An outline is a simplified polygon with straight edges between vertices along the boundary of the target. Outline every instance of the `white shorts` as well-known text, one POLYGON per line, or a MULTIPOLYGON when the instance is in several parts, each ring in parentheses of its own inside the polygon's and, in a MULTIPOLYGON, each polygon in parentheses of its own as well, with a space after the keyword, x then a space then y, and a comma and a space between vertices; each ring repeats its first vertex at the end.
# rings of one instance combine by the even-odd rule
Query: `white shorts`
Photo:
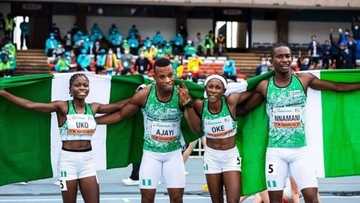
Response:
POLYGON ((163 175, 167 188, 185 188, 185 170, 184 163, 181 152, 181 149, 174 151, 165 153, 146 151, 144 149, 139 172, 139 177, 140 183, 139 185, 141 189, 156 189, 157 185, 163 175))
POLYGON ((204 173, 207 174, 217 174, 228 171, 241 171, 241 159, 239 155, 239 152, 236 146, 235 147, 227 150, 219 150, 213 149, 209 147, 205 147, 204 158, 204 173))
POLYGON ((274 191, 283 190, 285 187, 287 177, 291 176, 294 178, 297 185, 300 191, 305 188, 318 187, 315 169, 314 169, 309 160, 310 155, 306 147, 299 148, 267 148, 266 157, 266 163, 265 167, 266 173, 266 179, 267 187, 269 191, 274 191))
POLYGON ((60 156, 59 169, 59 179, 63 181, 66 180, 74 180, 92 176, 96 176, 96 172, 94 156, 92 151, 84 152, 73 152, 69 151, 61 150, 60 156))

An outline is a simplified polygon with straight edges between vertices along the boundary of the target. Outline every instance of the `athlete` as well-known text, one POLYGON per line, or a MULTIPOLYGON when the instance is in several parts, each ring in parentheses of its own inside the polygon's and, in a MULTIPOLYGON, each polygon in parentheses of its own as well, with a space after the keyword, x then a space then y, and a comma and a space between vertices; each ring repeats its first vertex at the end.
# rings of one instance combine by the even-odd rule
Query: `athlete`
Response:
POLYGON ((14 95, 5 90, 0 90, 0 96, 24 108, 47 113, 56 112, 59 126, 62 143, 62 149, 60 154, 59 171, 60 183, 63 201, 65 203, 72 203, 76 202, 77 191, 79 187, 85 203, 99 203, 99 186, 97 180, 94 160, 91 143, 92 136, 96 129, 96 123, 94 117, 95 113, 109 113, 120 109, 128 100, 125 100, 111 104, 85 103, 85 99, 89 93, 89 81, 86 75, 79 73, 75 73, 70 79, 70 94, 73 99, 69 101, 55 101, 48 103, 37 103, 14 95))
POLYGON ((185 185, 185 173, 184 164, 181 153, 181 145, 180 140, 181 136, 180 125, 181 118, 184 115, 188 123, 192 122, 189 118, 189 114, 195 114, 191 104, 191 99, 186 88, 182 86, 174 86, 174 77, 175 75, 168 59, 162 58, 155 61, 154 75, 155 83, 147 86, 132 96, 129 101, 120 111, 97 118, 96 120, 98 124, 108 124, 117 122, 125 118, 133 115, 141 109, 144 117, 144 137, 143 154, 141 162, 139 174, 141 197, 143 203, 147 203, 154 202, 157 184, 163 175, 169 194, 170 202, 175 203, 179 203, 183 201, 182 199, 185 185))
POLYGON ((236 110, 237 106, 247 99, 251 94, 248 92, 231 94, 228 96, 224 96, 227 85, 226 79, 219 75, 212 75, 206 78, 204 85, 207 97, 205 100, 196 100, 194 103, 194 108, 199 115, 198 119, 201 119, 201 125, 195 122, 192 122, 192 128, 198 132, 202 132, 206 139, 204 158, 204 169, 211 198, 213 203, 218 203, 223 202, 223 188, 225 185, 226 198, 228 203, 238 203, 240 199, 240 165, 241 161, 239 152, 236 146, 236 140, 235 136, 237 131, 236 110))
POLYGON ((292 59, 291 50, 286 44, 280 44, 273 47, 273 58, 274 76, 267 80, 261 81, 257 86, 253 94, 244 107, 245 112, 253 108, 265 100, 266 102, 266 111, 269 118, 269 138, 266 156, 266 176, 270 200, 271 203, 281 203, 286 179, 290 174, 295 180, 299 188, 303 195, 305 202, 319 202, 318 195, 318 185, 314 170, 308 160, 309 154, 306 147, 305 132, 304 128, 305 122, 304 112, 306 100, 306 92, 309 87, 318 90, 347 91, 360 90, 360 84, 349 84, 335 83, 319 79, 310 73, 294 73, 290 67, 292 59))

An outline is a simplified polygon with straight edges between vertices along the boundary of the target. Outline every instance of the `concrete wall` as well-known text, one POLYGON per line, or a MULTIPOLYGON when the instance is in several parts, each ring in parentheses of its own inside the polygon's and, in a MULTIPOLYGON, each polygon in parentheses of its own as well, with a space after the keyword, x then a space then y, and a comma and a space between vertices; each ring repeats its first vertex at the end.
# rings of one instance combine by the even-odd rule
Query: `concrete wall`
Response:
MULTIPOLYGON (((95 22, 99 25, 104 33, 107 34, 112 23, 116 24, 122 34, 127 36, 128 31, 130 27, 134 24, 138 27, 139 31, 143 38, 147 36, 152 37, 158 29, 163 35, 167 40, 171 40, 174 36, 176 31, 175 24, 176 23, 174 18, 148 18, 126 17, 114 17, 92 16, 87 16, 87 27, 89 31, 95 22)), ((212 30, 213 23, 213 19, 188 19, 187 22, 189 39, 193 39, 198 31, 204 36, 210 30, 212 30)), ((62 37, 70 30, 75 22, 75 16, 63 15, 53 15, 53 21, 60 29, 62 37)))
POLYGON ((4 17, 11 12, 11 4, 9 3, 0 3, 0 11, 4 16, 4 17))
MULTIPOLYGON (((8 14, 11 12, 11 4, 9 3, 0 3, 0 13, 2 13, 4 17, 4 19, 7 15, 8 14)), ((0 33, 0 37, 1 39, 4 35, 4 31, 1 31, 0 33)))
POLYGON ((64 36, 67 32, 71 30, 76 20, 76 18, 75 16, 63 15, 54 15, 52 18, 53 23, 57 23, 55 24, 59 27, 61 34, 61 36, 64 36))
POLYGON ((189 19, 187 20, 188 38, 192 40, 195 38, 197 32, 200 32, 202 37, 204 38, 207 33, 211 30, 213 29, 213 20, 211 19, 189 19))
POLYGON ((167 41, 171 39, 175 36, 176 29, 175 24, 175 18, 153 18, 147 17, 149 18, 127 17, 113 17, 93 16, 89 16, 87 19, 87 28, 90 30, 93 24, 96 23, 100 26, 103 32, 107 35, 109 29, 112 24, 116 24, 118 28, 122 35, 127 36, 129 28, 134 24, 136 25, 139 31, 141 36, 144 38, 148 36, 151 37, 155 34, 155 32, 159 30, 167 41))
POLYGON ((350 23, 328 22, 313 22, 305 21, 307 22, 299 21, 290 21, 289 24, 289 43, 305 43, 310 42, 311 38, 312 35, 316 34, 319 42, 322 43, 327 39, 329 39, 329 32, 332 27, 336 30, 338 29, 336 28, 341 28, 345 29, 347 28, 351 29, 351 25, 350 23))
POLYGON ((252 23, 252 40, 253 44, 255 42, 265 43, 263 42, 275 43, 277 42, 277 38, 276 21, 270 20, 253 20, 252 23))

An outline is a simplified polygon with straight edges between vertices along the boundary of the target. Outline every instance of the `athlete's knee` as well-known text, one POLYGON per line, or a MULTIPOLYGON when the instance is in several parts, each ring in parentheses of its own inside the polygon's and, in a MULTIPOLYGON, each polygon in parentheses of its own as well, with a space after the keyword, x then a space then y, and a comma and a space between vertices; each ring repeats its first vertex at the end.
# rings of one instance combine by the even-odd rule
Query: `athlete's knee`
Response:
POLYGON ((318 189, 314 187, 315 188, 305 188, 301 190, 302 194, 303 194, 304 200, 307 203, 317 203, 319 202, 318 193, 318 189))
POLYGON ((142 194, 141 197, 141 202, 144 203, 154 203, 154 196, 150 195, 142 194))
POLYGON ((183 189, 168 189, 170 201, 172 203, 182 203, 183 201, 183 189))
POLYGON ((270 203, 282 203, 283 193, 283 191, 270 191, 268 192, 269 196, 270 203))
POLYGON ((319 201, 317 189, 313 189, 315 190, 302 190, 302 192, 304 199, 305 203, 318 203, 319 201))
POLYGON ((154 203, 155 195, 155 190, 153 191, 154 190, 146 191, 142 190, 141 193, 141 202, 144 203, 154 203))
POLYGON ((182 194, 173 194, 170 198, 170 202, 173 203, 182 203, 183 202, 183 198, 182 194))
POLYGON ((318 199, 317 195, 313 195, 315 196, 306 196, 308 197, 304 196, 304 199, 305 203, 319 203, 319 199, 318 199))
POLYGON ((223 197, 219 196, 210 195, 211 197, 212 203, 223 203, 224 201, 223 197))
POLYGON ((226 197, 227 203, 239 203, 240 199, 240 196, 236 197, 238 196, 228 196, 226 197))

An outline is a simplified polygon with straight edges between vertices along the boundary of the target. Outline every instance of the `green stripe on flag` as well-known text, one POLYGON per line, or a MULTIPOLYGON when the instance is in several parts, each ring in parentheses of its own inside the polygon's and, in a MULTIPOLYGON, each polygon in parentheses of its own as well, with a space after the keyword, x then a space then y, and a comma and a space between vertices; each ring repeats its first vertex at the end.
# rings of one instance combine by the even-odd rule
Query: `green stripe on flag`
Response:
MULTIPOLYGON (((0 150, 0 185, 21 181, 38 179, 52 177, 52 172, 50 154, 50 114, 37 112, 21 108, 1 98, 0 99, 0 143, 2 143, 0 150)), ((51 102, 51 75, 32 75, 30 76, 23 76, 0 79, 0 88, 4 88, 16 95, 38 102, 51 102)))
POLYGON ((242 160, 241 164, 242 186, 241 190, 243 195, 250 195, 263 190, 266 189, 265 174, 264 170, 265 168, 265 158, 266 148, 268 140, 267 131, 268 133, 268 118, 265 111, 265 102, 254 110, 250 112, 246 117, 240 118, 238 123, 237 144, 242 160))
MULTIPOLYGON (((143 122, 142 118, 141 111, 138 111, 135 116, 112 125, 107 125, 107 136, 106 140, 107 152, 107 168, 125 167, 130 163, 139 163, 141 158, 142 153, 143 133, 143 122)), ((128 98, 134 94, 136 88, 141 84, 145 82, 143 78, 139 75, 137 76, 116 76, 112 78, 111 82, 110 99, 110 103, 111 103, 128 98)))
MULTIPOLYGON (((356 91, 343 93, 337 93, 330 91, 322 91, 323 127, 324 149, 324 154, 325 176, 328 177, 333 177, 355 175, 360 175, 360 161, 359 157, 360 153, 360 109, 359 105, 360 97, 360 91, 356 91)), ((328 80, 340 82, 360 82, 360 71, 342 70, 344 71, 325 71, 321 72, 320 78, 324 80, 328 80)))
MULTIPOLYGON (((266 114, 265 107, 265 103, 263 103, 244 117, 240 117, 238 123, 237 144, 240 154, 242 158, 241 163, 241 175, 242 177, 241 182, 242 186, 241 191, 242 195, 250 195, 262 191, 266 189, 265 172, 264 173, 265 166, 265 162, 266 148, 268 140, 268 118, 266 114)), ((256 88, 257 84, 263 80, 267 79, 272 76, 275 72, 271 71, 270 72, 251 78, 247 80, 248 84, 248 92, 256 88)))

